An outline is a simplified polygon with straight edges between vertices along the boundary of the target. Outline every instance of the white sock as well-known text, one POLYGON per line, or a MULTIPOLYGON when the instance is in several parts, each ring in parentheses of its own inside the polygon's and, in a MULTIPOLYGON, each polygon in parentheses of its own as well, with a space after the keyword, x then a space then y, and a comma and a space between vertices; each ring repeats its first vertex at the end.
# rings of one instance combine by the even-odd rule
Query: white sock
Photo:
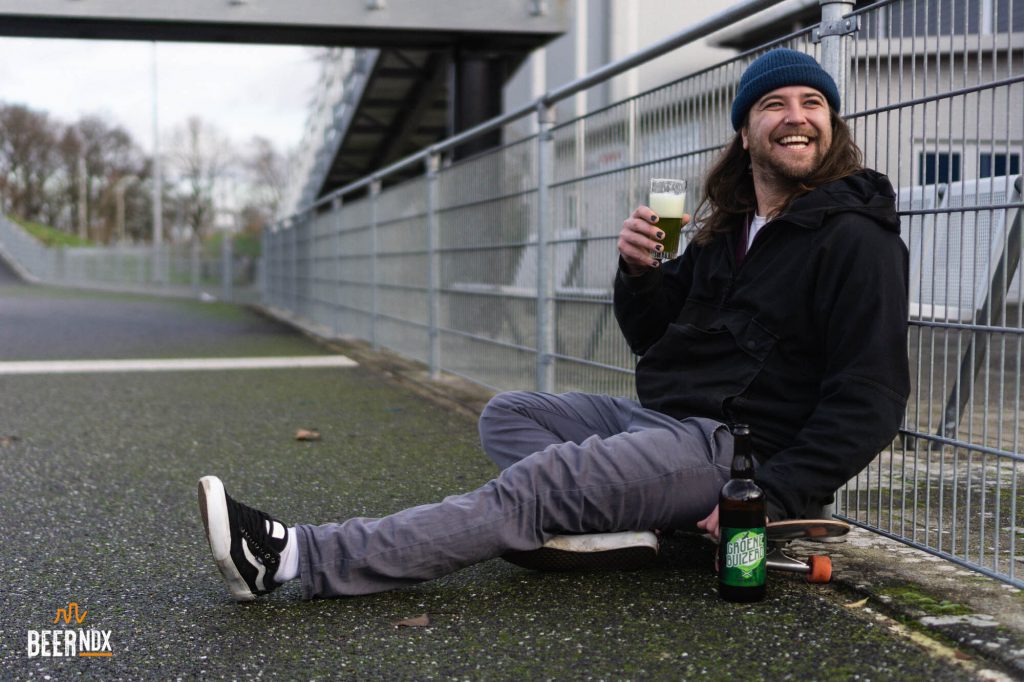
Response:
POLYGON ((295 527, 287 529, 287 540, 286 545, 280 555, 280 563, 274 577, 275 582, 283 583, 295 579, 299 577, 299 557, 298 544, 295 527))

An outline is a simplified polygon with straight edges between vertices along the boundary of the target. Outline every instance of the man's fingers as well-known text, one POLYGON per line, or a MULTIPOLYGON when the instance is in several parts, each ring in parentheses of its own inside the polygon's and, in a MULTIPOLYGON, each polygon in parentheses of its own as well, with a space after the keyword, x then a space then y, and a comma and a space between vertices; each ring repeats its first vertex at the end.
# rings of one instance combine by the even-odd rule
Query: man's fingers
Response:
POLYGON ((627 246, 648 253, 659 249, 662 245, 646 233, 642 233, 638 231, 629 229, 624 229, 620 235, 620 242, 622 242, 627 246))
POLYGON ((649 208, 642 206, 636 209, 631 217, 624 221, 617 243, 618 251, 628 266, 631 274, 640 274, 651 267, 658 267, 661 263, 651 255, 663 248, 659 241, 664 236, 661 230, 650 224, 647 220, 656 218, 649 208))
POLYGON ((697 526, 706 532, 717 542, 719 539, 719 510, 717 504, 710 514, 704 519, 698 522, 697 526))
MULTIPOLYGON (((645 270, 661 265, 660 261, 654 254, 662 252, 664 247, 661 243, 665 236, 664 232, 657 225, 659 218, 649 207, 641 205, 634 210, 630 217, 624 221, 617 243, 618 250, 627 266, 627 271, 635 275, 642 274, 645 270)), ((684 224, 689 221, 689 215, 683 215, 684 224)))
POLYGON ((653 224, 657 223, 659 217, 649 207, 642 205, 636 208, 630 218, 638 219, 653 224))

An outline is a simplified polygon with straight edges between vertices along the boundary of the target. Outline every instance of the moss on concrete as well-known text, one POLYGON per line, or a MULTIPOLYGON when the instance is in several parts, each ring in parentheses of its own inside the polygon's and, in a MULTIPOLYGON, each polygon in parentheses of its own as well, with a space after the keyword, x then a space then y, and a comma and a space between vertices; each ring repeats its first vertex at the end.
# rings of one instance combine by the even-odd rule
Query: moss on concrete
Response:
POLYGON ((891 599, 903 608, 922 612, 927 615, 935 616, 946 615, 967 615, 973 613, 972 609, 966 606, 935 597, 924 592, 920 586, 906 584, 886 587, 879 590, 879 595, 891 599))

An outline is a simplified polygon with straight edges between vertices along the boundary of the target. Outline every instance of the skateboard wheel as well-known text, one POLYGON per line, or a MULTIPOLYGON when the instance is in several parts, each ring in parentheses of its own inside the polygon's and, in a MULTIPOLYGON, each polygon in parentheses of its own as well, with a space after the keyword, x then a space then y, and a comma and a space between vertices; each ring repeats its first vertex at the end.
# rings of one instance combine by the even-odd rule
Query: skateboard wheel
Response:
POLYGON ((807 562, 810 569, 806 576, 807 582, 814 583, 826 583, 830 582, 832 573, 832 565, 830 557, 822 555, 816 555, 808 557, 807 562))

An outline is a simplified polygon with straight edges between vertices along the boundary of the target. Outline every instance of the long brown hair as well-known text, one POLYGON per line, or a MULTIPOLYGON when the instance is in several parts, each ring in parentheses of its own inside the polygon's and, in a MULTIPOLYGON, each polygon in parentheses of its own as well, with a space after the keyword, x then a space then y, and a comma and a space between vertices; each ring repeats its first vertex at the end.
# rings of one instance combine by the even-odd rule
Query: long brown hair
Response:
MULTIPOLYGON (((757 207, 749 151, 743 148, 741 134, 737 133, 706 175, 701 198, 695 213, 695 222, 700 226, 692 241, 704 246, 712 241, 716 236, 730 231, 757 207)), ((848 124, 831 109, 832 141, 820 167, 806 179, 795 183, 783 202, 779 214, 785 212, 793 200, 828 182, 850 175, 863 167, 861 151, 853 140, 848 124)))

